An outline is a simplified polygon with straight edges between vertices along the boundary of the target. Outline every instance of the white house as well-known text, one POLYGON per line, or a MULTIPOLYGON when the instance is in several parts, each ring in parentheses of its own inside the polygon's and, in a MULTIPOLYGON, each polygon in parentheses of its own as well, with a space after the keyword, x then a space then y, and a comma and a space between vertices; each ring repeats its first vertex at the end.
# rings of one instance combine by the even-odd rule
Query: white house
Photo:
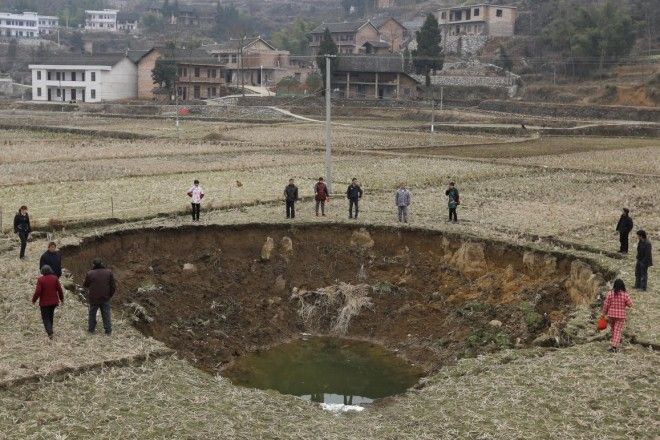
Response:
POLYGON ((137 98, 137 67, 134 61, 123 54, 104 54, 93 56, 78 55, 70 56, 60 56, 42 61, 38 64, 29 65, 32 75, 32 101, 87 102, 101 102, 137 98))
POLYGON ((130 33, 137 32, 139 27, 140 16, 136 13, 120 12, 117 15, 117 28, 118 30, 130 33))
POLYGON ((38 25, 39 21, 38 15, 34 12, 25 12, 18 14, 0 12, 0 37, 29 38, 37 38, 39 35, 39 29, 38 25))
POLYGON ((113 32, 117 31, 117 18, 118 10, 108 9, 102 10, 85 10, 85 30, 96 31, 109 31, 113 32))
POLYGON ((59 25, 59 18, 56 16, 43 16, 38 16, 39 35, 49 35, 56 32, 59 25))

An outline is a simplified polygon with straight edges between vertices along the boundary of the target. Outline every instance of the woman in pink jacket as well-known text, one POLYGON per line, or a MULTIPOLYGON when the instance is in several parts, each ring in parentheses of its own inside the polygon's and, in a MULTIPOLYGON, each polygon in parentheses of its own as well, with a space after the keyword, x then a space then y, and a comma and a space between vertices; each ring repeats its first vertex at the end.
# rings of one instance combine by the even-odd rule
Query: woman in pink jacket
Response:
POLYGON ((603 307, 602 314, 608 317, 609 323, 612 331, 610 352, 617 352, 621 342, 622 331, 626 318, 626 308, 633 306, 630 296, 626 291, 624 282, 620 279, 615 279, 612 291, 608 292, 603 307))

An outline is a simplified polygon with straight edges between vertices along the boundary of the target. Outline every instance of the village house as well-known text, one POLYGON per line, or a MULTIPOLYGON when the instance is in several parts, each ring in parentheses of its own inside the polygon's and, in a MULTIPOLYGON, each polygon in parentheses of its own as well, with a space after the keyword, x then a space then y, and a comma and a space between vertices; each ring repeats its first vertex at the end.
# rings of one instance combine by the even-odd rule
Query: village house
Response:
POLYGON ((105 9, 103 10, 85 10, 85 24, 84 29, 88 31, 104 31, 117 32, 117 18, 118 10, 105 9))
POLYGON ((517 8, 513 6, 505 6, 489 4, 476 4, 468 6, 460 6, 440 9, 437 15, 442 37, 450 36, 469 35, 481 35, 489 37, 506 37, 513 36, 516 17, 517 8))
POLYGON ((135 13, 124 12, 120 11, 117 15, 117 30, 132 33, 137 32, 139 28, 140 17, 139 14, 135 13))
POLYGON ((340 54, 355 54, 366 52, 365 43, 370 42, 372 46, 377 46, 381 41, 378 29, 369 21, 359 21, 357 22, 329 23, 322 24, 317 27, 310 33, 311 37, 310 47, 315 56, 318 52, 318 48, 323 38, 326 27, 330 32, 333 40, 337 46, 340 54))
POLYGON ((183 101, 195 99, 208 99, 226 95, 226 84, 224 78, 224 67, 215 59, 202 50, 175 49, 156 47, 148 51, 139 59, 137 68, 138 98, 152 100, 158 97, 158 86, 153 82, 152 73, 158 60, 172 61, 176 64, 177 70, 176 84, 175 84, 177 96, 183 101))
POLYGON ((276 49, 272 44, 260 37, 245 39, 232 39, 227 42, 203 46, 202 48, 219 62, 224 68, 226 83, 236 86, 244 85, 268 87, 275 84, 285 77, 292 76, 304 82, 309 70, 298 63, 292 62, 289 51, 276 49))
POLYGON ((59 21, 58 17, 52 16, 43 16, 33 12, 23 12, 19 14, 0 12, 0 37, 5 37, 21 39, 22 38, 37 38, 42 35, 48 35, 52 33, 57 29, 59 21))
POLYGON ((381 18, 371 20, 372 24, 375 26, 379 33, 380 41, 385 42, 387 45, 388 51, 392 53, 398 53, 404 49, 405 41, 407 34, 407 30, 405 26, 396 19, 391 17, 381 18))
POLYGON ((338 57, 337 66, 332 73, 332 87, 339 90, 340 94, 347 99, 357 98, 376 99, 412 99, 417 98, 419 83, 404 71, 402 58, 398 56, 348 56, 338 57))
POLYGON ((124 54, 89 55, 62 55, 42 60, 37 63, 29 65, 32 76, 32 101, 87 102, 102 102, 137 98, 137 67, 134 61, 124 54))

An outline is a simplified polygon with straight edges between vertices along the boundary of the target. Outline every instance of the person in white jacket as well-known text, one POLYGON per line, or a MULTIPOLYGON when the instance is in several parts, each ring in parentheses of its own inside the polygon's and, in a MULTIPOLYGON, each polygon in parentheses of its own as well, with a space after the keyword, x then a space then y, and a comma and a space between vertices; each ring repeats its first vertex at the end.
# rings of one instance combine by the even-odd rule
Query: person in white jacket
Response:
POLYGON ((194 180, 193 185, 186 194, 191 197, 192 213, 192 221, 199 221, 200 217, 201 201, 204 196, 204 192, 199 184, 199 180, 194 180))

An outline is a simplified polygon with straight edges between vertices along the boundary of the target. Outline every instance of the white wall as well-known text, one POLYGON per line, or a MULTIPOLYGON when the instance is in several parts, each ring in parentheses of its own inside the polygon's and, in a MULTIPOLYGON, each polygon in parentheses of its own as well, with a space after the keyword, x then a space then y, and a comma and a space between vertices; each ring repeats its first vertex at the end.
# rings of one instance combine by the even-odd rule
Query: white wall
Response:
POLYGON ((137 98, 138 91, 137 72, 138 74, 137 66, 127 58, 125 58, 118 63, 108 72, 102 72, 101 78, 102 84, 102 99, 105 101, 111 101, 125 99, 132 99, 137 98))

